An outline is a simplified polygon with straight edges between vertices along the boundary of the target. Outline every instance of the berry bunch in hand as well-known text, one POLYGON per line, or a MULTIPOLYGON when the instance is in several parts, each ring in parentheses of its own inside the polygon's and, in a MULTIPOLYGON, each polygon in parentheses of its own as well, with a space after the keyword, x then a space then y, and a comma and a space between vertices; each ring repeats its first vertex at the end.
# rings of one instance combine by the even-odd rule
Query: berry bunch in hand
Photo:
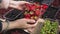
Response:
MULTIPOLYGON (((48 5, 44 4, 40 5, 39 2, 36 2, 32 4, 25 4, 25 13, 24 14, 25 18, 29 19, 33 19, 37 21, 41 16, 42 18, 42 16, 45 12, 45 11, 48 7, 48 5)), ((27 29, 30 33, 33 32, 35 27, 34 28, 28 29, 27 29)), ((36 25, 37 25, 37 24, 36 23, 36 25)))
POLYGON ((45 10, 49 7, 45 4, 41 5, 37 2, 36 2, 32 4, 25 4, 25 13, 24 14, 25 18, 32 19, 36 20, 40 17, 45 13, 45 10))

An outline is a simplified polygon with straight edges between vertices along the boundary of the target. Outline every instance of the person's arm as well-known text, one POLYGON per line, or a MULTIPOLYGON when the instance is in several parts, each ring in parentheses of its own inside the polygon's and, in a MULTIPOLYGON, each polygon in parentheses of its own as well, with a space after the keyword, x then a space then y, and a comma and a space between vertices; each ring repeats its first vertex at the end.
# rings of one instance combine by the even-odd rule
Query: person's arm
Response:
POLYGON ((1 8, 6 9, 9 7, 14 8, 20 10, 24 9, 22 8, 24 7, 20 6, 26 3, 31 4, 28 2, 24 1, 20 1, 8 0, 1 0, 0 5, 0 9, 3 9, 1 8))
POLYGON ((8 30, 12 29, 17 28, 17 27, 16 23, 12 22, 9 22, 9 24, 6 22, 2 22, 2 30, 0 31, 6 30, 8 30))
POLYGON ((10 0, 1 0, 0 3, 0 8, 4 8, 7 9, 9 5, 10 0))
POLYGON ((29 28, 36 26, 34 24, 32 25, 27 23, 35 23, 35 20, 29 19, 18 19, 18 20, 10 22, 2 21, 0 23, 0 32, 6 30, 8 30, 16 28, 24 28, 22 29, 26 28, 24 29, 29 28))

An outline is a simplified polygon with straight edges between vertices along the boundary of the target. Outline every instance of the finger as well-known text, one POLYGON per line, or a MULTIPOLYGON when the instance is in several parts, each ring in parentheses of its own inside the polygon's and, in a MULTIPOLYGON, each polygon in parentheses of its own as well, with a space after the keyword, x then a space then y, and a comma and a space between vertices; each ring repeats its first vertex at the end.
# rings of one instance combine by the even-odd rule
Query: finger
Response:
POLYGON ((31 19, 29 19, 23 18, 22 20, 26 21, 27 24, 31 24, 35 23, 35 20, 31 19))
POLYGON ((36 25, 35 24, 31 25, 32 24, 27 24, 27 28, 34 28, 36 25))
POLYGON ((43 24, 44 20, 40 18, 40 19, 37 20, 37 22, 42 22, 43 24))
POLYGON ((8 6, 19 10, 23 10, 23 8, 21 7, 16 6, 18 5, 10 5, 8 6))
POLYGON ((23 2, 26 3, 30 4, 32 3, 27 2, 23 2))
POLYGON ((9 5, 9 7, 16 8, 18 7, 15 5, 9 5))
POLYGON ((24 18, 21 20, 24 20, 28 22, 34 22, 36 21, 32 19, 28 19, 24 18))
POLYGON ((27 22, 30 23, 35 23, 35 20, 31 19, 27 19, 27 22))
POLYGON ((20 4, 25 4, 26 3, 31 4, 31 3, 24 1, 20 1, 20 4))
POLYGON ((27 29, 31 34, 34 30, 34 28, 29 28, 27 29))

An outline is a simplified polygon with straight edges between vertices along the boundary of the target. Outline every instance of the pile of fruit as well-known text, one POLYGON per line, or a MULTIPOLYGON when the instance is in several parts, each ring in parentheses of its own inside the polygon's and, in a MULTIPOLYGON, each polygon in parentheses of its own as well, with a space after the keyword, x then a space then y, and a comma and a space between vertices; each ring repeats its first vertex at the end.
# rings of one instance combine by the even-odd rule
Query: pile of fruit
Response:
POLYGON ((58 22, 53 20, 46 19, 44 24, 40 32, 40 34, 57 34, 58 26, 58 22))
POLYGON ((25 9, 25 13, 24 14, 25 18, 31 19, 35 19, 36 20, 40 17, 45 13, 45 10, 49 7, 45 4, 41 5, 37 2, 36 3, 30 4, 25 4, 26 8, 25 9))

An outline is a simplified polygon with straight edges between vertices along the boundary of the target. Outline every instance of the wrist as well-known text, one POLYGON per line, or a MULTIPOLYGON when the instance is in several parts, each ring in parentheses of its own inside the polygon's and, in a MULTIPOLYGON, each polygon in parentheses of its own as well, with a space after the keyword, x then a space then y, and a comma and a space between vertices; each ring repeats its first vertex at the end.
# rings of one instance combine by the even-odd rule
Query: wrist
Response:
POLYGON ((9 22, 9 24, 6 22, 2 22, 2 32, 4 30, 8 30, 16 28, 16 24, 12 22, 9 22))
POLYGON ((2 23, 2 31, 5 30, 6 30, 7 26, 8 26, 6 22, 4 20, 2 23))
POLYGON ((7 29, 8 30, 17 28, 18 26, 16 22, 9 22, 9 25, 7 29))

